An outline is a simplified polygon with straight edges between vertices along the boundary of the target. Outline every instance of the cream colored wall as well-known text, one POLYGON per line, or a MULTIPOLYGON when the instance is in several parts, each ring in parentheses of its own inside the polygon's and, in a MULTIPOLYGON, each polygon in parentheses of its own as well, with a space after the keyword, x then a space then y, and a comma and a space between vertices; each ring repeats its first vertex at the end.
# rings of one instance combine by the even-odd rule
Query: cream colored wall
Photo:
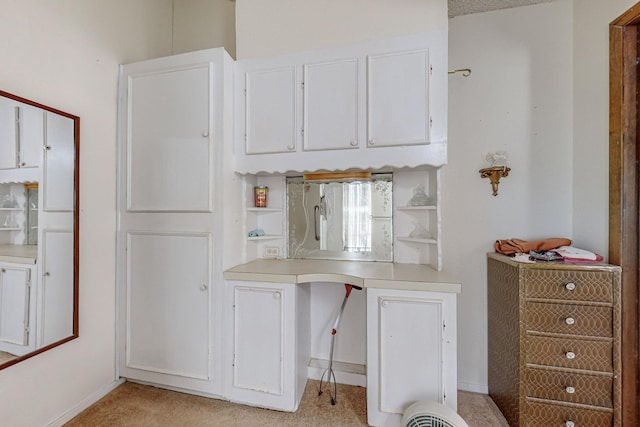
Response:
POLYGON ((492 251, 494 240, 514 237, 531 240, 555 236, 572 237, 572 93, 573 79, 572 56, 572 0, 557 0, 550 3, 458 17, 451 19, 449 29, 449 68, 472 68, 472 74, 468 79, 456 74, 449 77, 449 164, 443 168, 443 251, 444 269, 464 283, 458 302, 458 378, 461 388, 472 391, 487 392, 487 323, 486 252, 492 251), (501 180, 498 197, 492 196, 489 179, 481 179, 478 170, 489 165, 485 159, 486 152, 507 151, 509 156, 507 164, 513 169, 508 177, 501 180))
POLYGON ((80 338, 0 372, 0 424, 8 426, 39 426, 46 425, 83 401, 113 383, 115 379, 115 351, 114 338, 115 316, 115 193, 116 105, 119 64, 171 54, 171 0, 114 0, 101 2, 80 0, 1 0, 0 5, 0 51, 3 57, 0 72, 0 87, 5 90, 76 115, 81 117, 80 168, 80 338))
POLYGON ((237 55, 238 59, 317 49, 391 37, 418 33, 434 30, 447 29, 447 0, 348 0, 236 0, 236 17, 237 55))
POLYGON ((608 251, 608 160, 609 46, 609 23, 637 2, 634 0, 575 0, 574 5, 574 96, 573 207, 574 238, 576 246, 591 248, 607 257, 608 251))
POLYGON ((231 56, 235 58, 236 48, 235 19, 235 2, 228 0, 174 0, 173 41, 173 50, 175 54, 216 47, 224 47, 231 56))

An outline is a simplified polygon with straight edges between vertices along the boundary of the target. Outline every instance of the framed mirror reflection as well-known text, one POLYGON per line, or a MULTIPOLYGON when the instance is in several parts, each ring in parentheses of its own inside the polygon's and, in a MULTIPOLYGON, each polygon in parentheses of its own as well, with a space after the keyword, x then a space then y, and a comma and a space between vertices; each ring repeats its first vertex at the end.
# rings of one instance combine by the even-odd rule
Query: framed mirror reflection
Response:
POLYGON ((78 309, 79 141, 80 121, 79 117, 0 90, 0 370, 78 337, 78 309))

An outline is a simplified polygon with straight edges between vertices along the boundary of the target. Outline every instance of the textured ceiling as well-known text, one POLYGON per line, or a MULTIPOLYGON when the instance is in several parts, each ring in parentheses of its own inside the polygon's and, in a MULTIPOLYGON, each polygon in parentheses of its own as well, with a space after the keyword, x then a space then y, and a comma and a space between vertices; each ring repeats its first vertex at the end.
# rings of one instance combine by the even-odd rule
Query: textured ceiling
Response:
POLYGON ((448 0, 448 12, 450 17, 475 13, 483 12, 500 9, 510 8, 535 4, 553 1, 554 0, 448 0))

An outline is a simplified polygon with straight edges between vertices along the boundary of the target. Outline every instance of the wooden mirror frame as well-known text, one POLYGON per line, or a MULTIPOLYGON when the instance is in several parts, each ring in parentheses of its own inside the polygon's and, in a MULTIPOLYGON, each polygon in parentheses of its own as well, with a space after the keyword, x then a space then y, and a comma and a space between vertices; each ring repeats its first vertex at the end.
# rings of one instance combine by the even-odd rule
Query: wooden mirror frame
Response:
POLYGON ((73 179, 74 183, 73 206, 73 330, 71 335, 60 340, 47 345, 25 354, 0 365, 0 369, 4 369, 49 350, 79 337, 79 210, 79 173, 80 117, 65 112, 7 92, 0 90, 0 96, 50 112, 73 120, 74 124, 74 172, 73 179))
POLYGON ((609 149, 610 153, 609 170, 609 262, 622 266, 622 426, 637 426, 639 393, 638 381, 640 344, 638 334, 640 314, 638 301, 639 293, 639 209, 638 204, 640 168, 638 164, 640 149, 638 115, 640 111, 638 95, 640 73, 638 71, 637 59, 640 53, 639 43, 640 5, 639 2, 610 24, 610 74, 609 149))

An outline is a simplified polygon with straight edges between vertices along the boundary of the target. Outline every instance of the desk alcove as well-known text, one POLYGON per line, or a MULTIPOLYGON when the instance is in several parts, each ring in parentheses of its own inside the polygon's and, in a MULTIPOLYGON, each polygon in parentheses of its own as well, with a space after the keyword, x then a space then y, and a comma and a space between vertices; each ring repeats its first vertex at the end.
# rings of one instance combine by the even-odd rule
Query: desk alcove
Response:
POLYGON ((225 271, 226 319, 232 319, 232 332, 226 334, 224 347, 228 353, 226 397, 237 402, 293 412, 299 405, 308 377, 317 378, 318 366, 324 366, 310 353, 311 287, 326 287, 348 283, 361 287, 366 295, 366 313, 357 313, 366 317, 366 334, 360 338, 366 344, 366 364, 364 376, 346 362, 347 371, 341 382, 359 385, 362 378, 367 388, 368 422, 372 425, 399 425, 402 414, 409 404, 424 399, 442 402, 456 410, 456 296, 462 285, 446 274, 421 264, 407 264, 322 260, 270 260, 262 259, 240 265, 225 271))

